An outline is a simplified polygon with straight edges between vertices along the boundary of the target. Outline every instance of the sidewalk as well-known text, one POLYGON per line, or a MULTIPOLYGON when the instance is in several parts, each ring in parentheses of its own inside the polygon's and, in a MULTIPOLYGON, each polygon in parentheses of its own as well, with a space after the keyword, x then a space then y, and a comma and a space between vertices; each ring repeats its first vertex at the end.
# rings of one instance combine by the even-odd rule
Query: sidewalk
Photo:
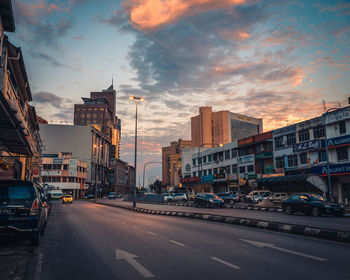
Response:
POLYGON ((115 200, 99 199, 98 203, 111 206, 123 208, 149 214, 176 216, 195 218, 214 221, 237 224, 244 226, 261 228, 270 230, 279 231, 322 238, 347 242, 350 242, 350 219, 347 217, 312 217, 304 215, 289 215, 279 212, 257 211, 252 211, 240 209, 197 208, 186 206, 173 206, 160 204, 138 203, 136 208, 132 208, 132 202, 128 202, 119 200, 115 200))

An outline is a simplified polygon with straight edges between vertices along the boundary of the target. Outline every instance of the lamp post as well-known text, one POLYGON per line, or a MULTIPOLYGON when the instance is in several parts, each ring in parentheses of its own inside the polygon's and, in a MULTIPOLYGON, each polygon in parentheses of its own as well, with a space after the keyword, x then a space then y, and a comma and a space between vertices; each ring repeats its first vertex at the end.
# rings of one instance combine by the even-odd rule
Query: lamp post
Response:
POLYGON ((145 168, 148 164, 159 163, 163 163, 161 162, 149 161, 151 162, 147 162, 144 164, 143 171, 143 183, 142 187, 144 188, 145 174, 145 168))
POLYGON ((328 187, 329 197, 332 202, 333 200, 333 195, 331 182, 330 169, 329 155, 328 142, 327 135, 326 120, 327 114, 331 111, 337 110, 340 108, 329 108, 323 115, 323 120, 325 139, 326 153, 327 169, 327 173, 328 187))
POLYGON ((136 105, 135 122, 135 142, 134 159, 134 165, 135 169, 134 176, 134 183, 133 200, 133 207, 136 207, 136 176, 137 158, 137 117, 138 101, 142 101, 145 99, 142 97, 130 96, 129 99, 131 100, 135 100, 136 105))
POLYGON ((98 152, 98 148, 100 148, 103 146, 100 144, 94 144, 96 158, 97 160, 96 159, 95 170, 95 203, 97 200, 97 188, 98 186, 97 181, 97 177, 100 177, 100 175, 98 171, 99 163, 100 153, 98 152))
POLYGON ((221 144, 213 143, 202 143, 198 148, 198 154, 197 152, 198 156, 197 160, 198 162, 198 190, 199 192, 200 180, 199 172, 202 171, 202 160, 201 158, 201 163, 199 166, 199 155, 201 147, 203 147, 205 145, 215 145, 217 147, 223 147, 223 144, 219 143, 221 144))

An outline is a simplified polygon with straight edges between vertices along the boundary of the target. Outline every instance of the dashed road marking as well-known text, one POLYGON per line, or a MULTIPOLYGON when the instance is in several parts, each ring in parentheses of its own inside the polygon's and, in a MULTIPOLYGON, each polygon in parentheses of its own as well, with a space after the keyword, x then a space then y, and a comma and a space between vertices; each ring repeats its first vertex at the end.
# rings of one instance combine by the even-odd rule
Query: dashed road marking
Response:
POLYGON ((40 276, 42 268, 43 257, 43 253, 39 253, 37 260, 36 268, 35 269, 34 280, 39 280, 40 278, 40 276))
POLYGON ((186 246, 182 243, 178 242, 174 240, 168 240, 171 242, 179 246, 184 247, 186 246))
POLYGON ((148 233, 155 236, 158 234, 151 231, 145 231, 148 233))
POLYGON ((225 265, 235 269, 241 269, 240 267, 225 261, 219 258, 215 257, 211 257, 212 260, 219 262, 225 265))

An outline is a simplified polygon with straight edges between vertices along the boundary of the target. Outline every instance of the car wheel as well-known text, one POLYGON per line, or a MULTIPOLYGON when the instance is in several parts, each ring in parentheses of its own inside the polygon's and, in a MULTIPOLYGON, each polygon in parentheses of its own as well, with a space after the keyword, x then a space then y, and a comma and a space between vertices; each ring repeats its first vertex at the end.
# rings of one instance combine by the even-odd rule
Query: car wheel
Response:
POLYGON ((293 210, 292 210, 291 206, 287 206, 286 209, 286 214, 289 215, 293 214, 293 210))
POLYGON ((229 200, 229 204, 232 205, 234 204, 234 201, 233 200, 229 200))
POLYGON ((174 202, 170 199, 168 199, 167 202, 171 202, 169 203, 174 202))
POLYGON ((184 197, 183 202, 187 202, 187 198, 186 200, 184 197))
POLYGON ((38 246, 40 242, 40 238, 41 230, 37 230, 39 231, 34 232, 32 235, 31 241, 32 245, 38 246))
POLYGON ((312 211, 312 215, 315 217, 321 216, 320 215, 320 209, 318 207, 314 207, 312 211))

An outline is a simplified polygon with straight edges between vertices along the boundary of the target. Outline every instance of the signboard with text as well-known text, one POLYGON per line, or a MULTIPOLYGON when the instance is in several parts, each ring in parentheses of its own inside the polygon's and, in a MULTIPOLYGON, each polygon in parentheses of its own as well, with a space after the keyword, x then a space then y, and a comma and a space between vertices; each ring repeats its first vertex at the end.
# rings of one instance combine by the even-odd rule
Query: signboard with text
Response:
POLYGON ((77 159, 70 159, 69 162, 69 176, 74 177, 78 176, 77 175, 77 161, 78 163, 77 159))
MULTIPOLYGON (((350 135, 344 135, 346 136, 342 136, 328 139, 327 141, 328 145, 328 147, 336 147, 341 146, 350 145, 350 135)), ((323 139, 322 143, 322 147, 325 147, 325 142, 323 139)))
MULTIPOLYGON (((343 164, 336 164, 330 165, 330 175, 341 175, 350 174, 350 163, 345 163, 343 164)), ((322 176, 327 176, 328 173, 326 172, 328 171, 327 166, 316 166, 312 167, 312 173, 315 174, 322 176)))
POLYGON ((249 155, 245 156, 242 156, 238 158, 238 163, 254 162, 254 155, 249 155))
POLYGON ((304 151, 315 150, 319 149, 321 145, 319 140, 310 140, 312 141, 307 141, 302 143, 298 143, 293 145, 293 152, 299 152, 304 151))

